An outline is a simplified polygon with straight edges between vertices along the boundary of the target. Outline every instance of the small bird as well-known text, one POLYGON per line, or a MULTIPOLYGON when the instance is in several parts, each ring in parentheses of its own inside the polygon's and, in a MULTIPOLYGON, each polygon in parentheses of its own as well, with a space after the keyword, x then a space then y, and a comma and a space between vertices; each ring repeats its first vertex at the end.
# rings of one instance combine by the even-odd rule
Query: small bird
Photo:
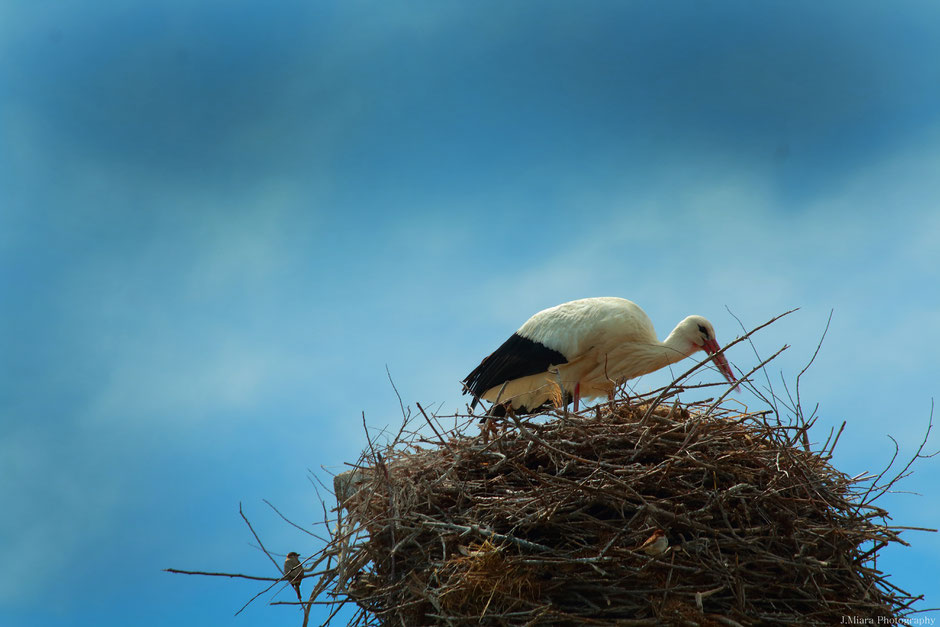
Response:
POLYGON ((664 531, 661 529, 656 529, 650 537, 645 542, 636 548, 650 556, 662 555, 667 550, 669 543, 664 531))
POLYGON ((298 596, 298 600, 302 600, 300 589, 302 579, 304 578, 304 570, 299 558, 299 553, 295 552, 289 552, 283 566, 284 579, 288 580, 295 590, 298 596))
POLYGON ((712 355, 715 363, 729 382, 737 383, 716 339, 713 325, 702 316, 692 315, 681 321, 663 342, 658 340, 651 320, 641 308, 629 300, 613 297, 597 297, 571 301, 536 313, 496 350, 482 361, 464 380, 464 392, 473 395, 471 410, 482 398, 491 402, 509 403, 516 413, 532 413, 551 404, 560 387, 563 405, 573 400, 576 412, 581 398, 613 397, 614 390, 627 380, 652 372, 689 356, 700 350, 712 355))

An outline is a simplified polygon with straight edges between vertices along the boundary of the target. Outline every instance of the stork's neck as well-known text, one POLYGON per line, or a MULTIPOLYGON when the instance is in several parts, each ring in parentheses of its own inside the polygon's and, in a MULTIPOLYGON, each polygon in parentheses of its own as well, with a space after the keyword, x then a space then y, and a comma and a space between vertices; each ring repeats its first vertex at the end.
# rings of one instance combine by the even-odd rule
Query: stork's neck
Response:
POLYGON ((699 349, 688 338, 686 333, 683 330, 683 324, 679 323, 673 330, 661 345, 664 350, 664 354, 669 355, 669 359, 664 365, 672 364, 693 354, 699 349))
POLYGON ((651 372, 680 361, 691 355, 697 350, 684 335, 677 326, 663 342, 658 342, 644 346, 642 354, 637 356, 643 364, 645 372, 651 372))
POLYGON ((681 341, 674 331, 663 343, 655 340, 645 343, 627 343, 619 346, 611 351, 607 356, 608 361, 603 366, 610 372, 617 373, 618 383, 623 379, 629 379, 656 371, 671 364, 676 363, 694 352, 686 339, 681 341))
POLYGON ((650 373, 677 362, 694 353, 696 349, 689 340, 683 337, 683 333, 677 328, 667 338, 663 343, 655 340, 645 343, 627 343, 613 350, 607 357, 611 361, 605 365, 613 372, 621 373, 628 379, 650 373))

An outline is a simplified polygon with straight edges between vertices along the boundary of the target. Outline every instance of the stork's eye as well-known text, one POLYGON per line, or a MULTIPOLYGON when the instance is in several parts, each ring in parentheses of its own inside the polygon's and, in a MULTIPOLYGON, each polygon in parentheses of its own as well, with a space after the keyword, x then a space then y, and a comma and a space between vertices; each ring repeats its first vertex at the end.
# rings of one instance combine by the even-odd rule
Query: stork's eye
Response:
POLYGON ((707 329, 702 325, 698 325, 698 328, 705 338, 705 339, 709 339, 709 334, 707 329))

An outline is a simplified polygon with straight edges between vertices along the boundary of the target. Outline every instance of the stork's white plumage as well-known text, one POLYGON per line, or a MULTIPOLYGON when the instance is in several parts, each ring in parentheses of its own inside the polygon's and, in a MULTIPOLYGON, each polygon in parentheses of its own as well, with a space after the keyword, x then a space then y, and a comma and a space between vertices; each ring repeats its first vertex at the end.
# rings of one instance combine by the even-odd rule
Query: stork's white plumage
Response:
POLYGON ((573 398, 576 412, 580 398, 612 397, 614 389, 625 381, 657 370, 702 350, 714 356, 714 361, 729 382, 736 381, 727 360, 722 356, 711 322, 700 316, 689 316, 680 322, 664 341, 658 341, 652 322, 641 308, 629 300, 613 297, 599 297, 571 301, 536 313, 465 378, 465 390, 474 396, 472 407, 482 398, 492 402, 509 402, 517 413, 530 413, 550 403, 560 387, 566 402, 573 398))

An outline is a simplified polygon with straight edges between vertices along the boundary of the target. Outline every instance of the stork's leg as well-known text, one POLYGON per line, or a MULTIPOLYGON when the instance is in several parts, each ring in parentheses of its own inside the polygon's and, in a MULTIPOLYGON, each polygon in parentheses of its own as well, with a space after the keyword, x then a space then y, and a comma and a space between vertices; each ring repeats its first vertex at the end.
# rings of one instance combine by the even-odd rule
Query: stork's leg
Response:
POLYGON ((482 436, 484 445, 488 443, 489 439, 489 435, 491 431, 493 423, 493 418, 487 415, 480 422, 481 436, 482 436))
POLYGON ((577 413, 579 411, 580 389, 580 382, 577 382, 574 391, 574 413, 577 413))

